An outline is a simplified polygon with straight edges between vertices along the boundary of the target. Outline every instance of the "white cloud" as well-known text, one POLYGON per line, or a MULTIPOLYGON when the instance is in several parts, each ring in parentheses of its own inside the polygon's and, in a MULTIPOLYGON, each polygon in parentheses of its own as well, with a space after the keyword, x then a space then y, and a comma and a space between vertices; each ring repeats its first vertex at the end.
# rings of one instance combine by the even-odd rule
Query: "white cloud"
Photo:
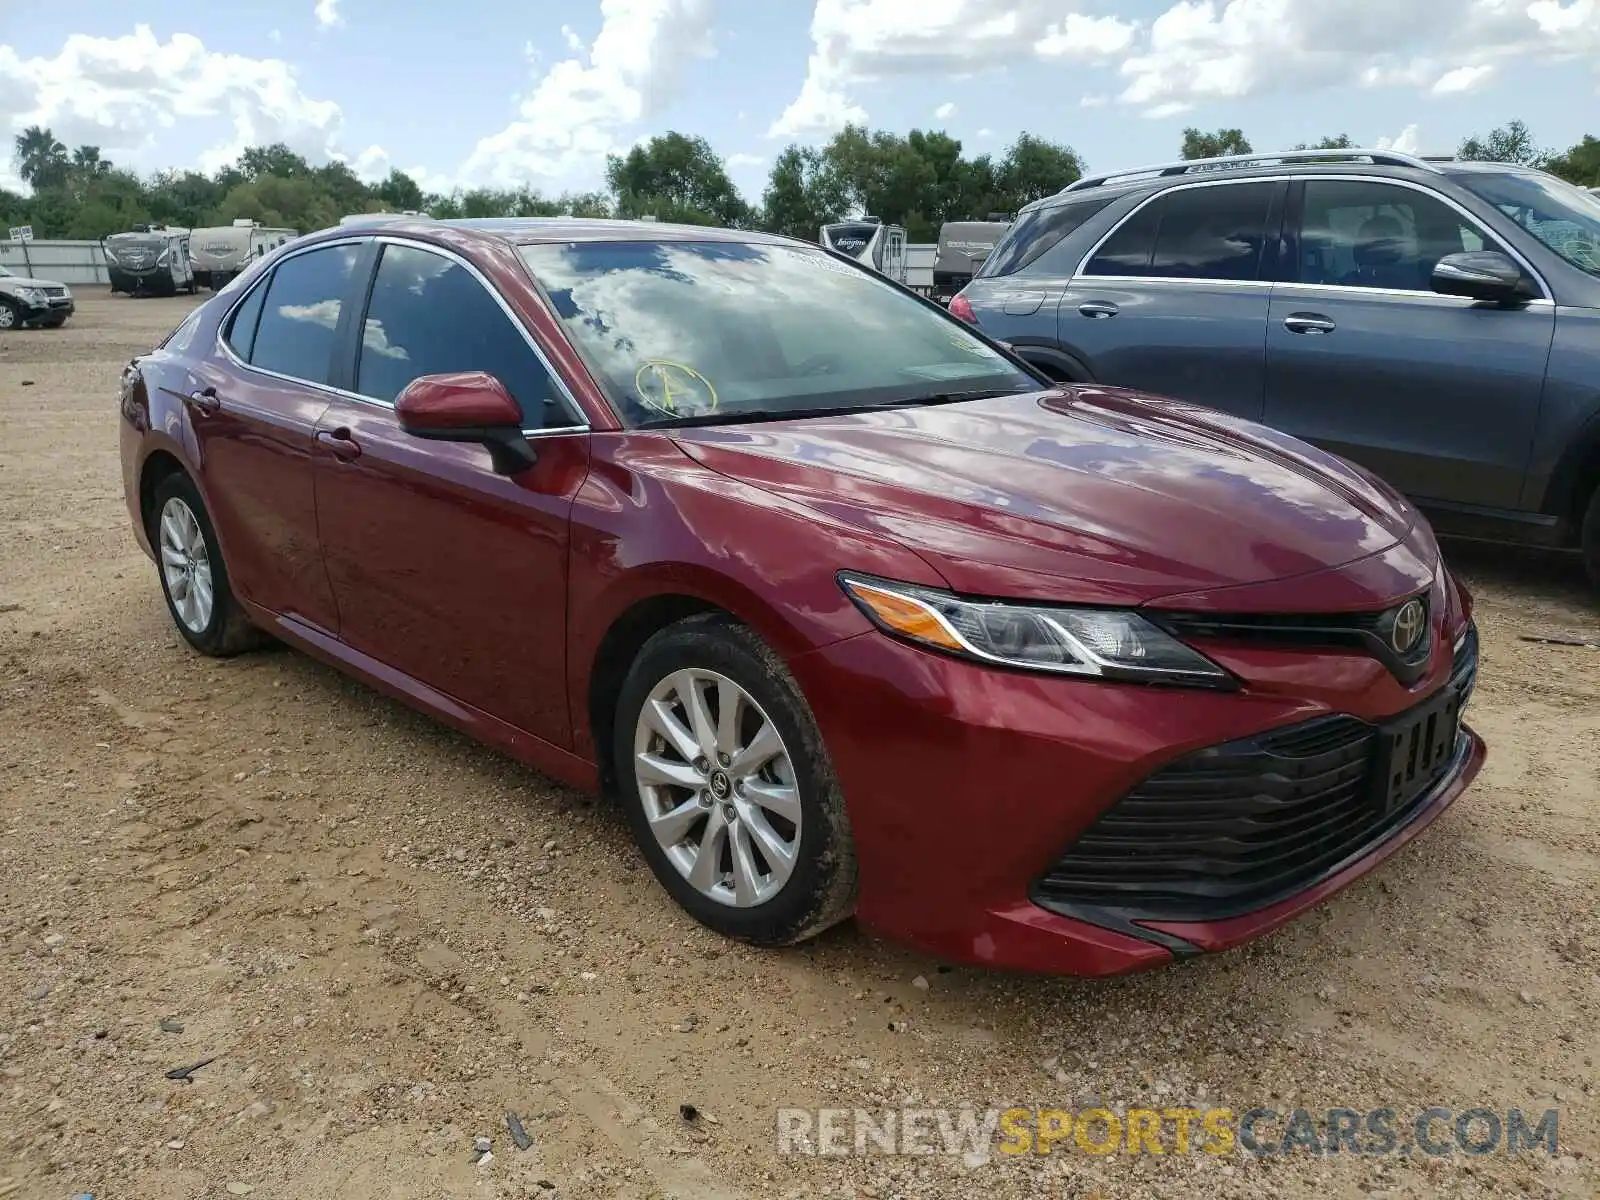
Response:
POLYGON ((736 152, 727 156, 726 163, 731 168, 760 166, 766 162, 766 156, 741 152, 736 152))
POLYGON ((947 120, 956 114, 957 106, 951 102, 945 102, 938 107, 935 111, 935 118, 942 121, 947 120))
POLYGON ((319 27, 326 29, 343 24, 343 18, 338 10, 339 0, 316 0, 314 14, 319 27))
POLYGON ((1481 63, 1476 65, 1460 67, 1447 72, 1433 84, 1432 92, 1437 95, 1442 95, 1467 92, 1484 82, 1494 74, 1495 68, 1493 64, 1481 63))
POLYGON ((1600 54, 1600 0, 1363 0, 1346 0, 1334 5, 1280 0, 1179 0, 1153 22, 1138 51, 1124 60, 1120 70, 1128 82, 1119 99, 1156 115, 1170 114, 1202 102, 1350 84, 1406 87, 1448 95, 1482 84, 1501 61, 1516 58, 1570 58, 1600 54))
POLYGON ((560 32, 569 50, 576 53, 581 53, 584 49, 584 44, 581 38, 570 25, 562 25, 560 32))
POLYGON ((460 170, 463 181, 496 186, 593 186, 605 155, 628 146, 623 130, 658 113, 674 94, 691 59, 712 57, 712 0, 600 0, 602 25, 588 52, 555 63, 520 102, 518 121, 480 140, 460 170))
POLYGON ((1399 134, 1392 138, 1380 137, 1375 148, 1381 150, 1390 150, 1400 153, 1416 155, 1421 153, 1419 125, 1413 123, 1405 127, 1399 134))
POLYGON ((32 124, 48 126, 66 145, 95 144, 111 159, 126 165, 146 164, 157 132, 187 120, 224 118, 232 124, 232 137, 198 154, 200 165, 209 170, 235 159, 246 146, 282 142, 313 160, 327 160, 333 153, 342 122, 339 105, 304 94, 291 66, 283 60, 210 51, 197 37, 179 33, 162 42, 147 25, 138 25, 131 34, 114 38, 72 34, 55 57, 22 58, 11 48, 0 44, 0 133, 8 136, 32 124))
POLYGON ((798 96, 770 127, 769 136, 800 136, 833 133, 847 123, 865 121, 868 114, 852 94, 854 89, 898 74, 954 75, 1007 65, 1026 55, 1054 61, 1096 61, 1116 55, 1131 46, 1137 26, 1114 16, 1090 17, 1076 11, 1076 0, 816 0, 811 27, 813 48, 798 96))

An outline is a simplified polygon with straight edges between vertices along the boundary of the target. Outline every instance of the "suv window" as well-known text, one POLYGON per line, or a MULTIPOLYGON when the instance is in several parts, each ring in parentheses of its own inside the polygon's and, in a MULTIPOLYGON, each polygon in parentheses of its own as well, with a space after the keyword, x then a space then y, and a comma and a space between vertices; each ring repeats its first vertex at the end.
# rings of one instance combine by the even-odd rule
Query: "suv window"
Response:
POLYGON ((1314 284, 1431 292, 1433 267, 1447 254, 1503 248, 1444 201, 1414 188, 1371 180, 1312 180, 1306 180, 1298 257, 1298 282, 1314 284))
POLYGON ((517 326, 471 272, 453 260, 420 248, 390 244, 384 246, 366 314, 355 389, 362 394, 391 404, 408 383, 421 375, 481 370, 498 378, 520 405, 527 429, 567 423, 548 372, 517 326))
POLYGON ((1095 255, 1085 272, 1090 275, 1159 277, 1251 281, 1258 279, 1273 197, 1281 185, 1271 181, 1196 186, 1171 191, 1144 205, 1123 223, 1095 255))
POLYGON ((1036 273, 1070 274, 1074 265, 1058 262, 1056 255, 1046 255, 1091 217, 1106 207, 1116 197, 1103 194, 1031 211, 1020 218, 1002 239, 977 273, 980 278, 1010 275, 1032 267, 1036 273))
POLYGON ((297 379, 318 383, 329 383, 337 325, 361 245, 348 243, 302 253, 276 266, 265 288, 265 299, 248 360, 255 366, 297 379))

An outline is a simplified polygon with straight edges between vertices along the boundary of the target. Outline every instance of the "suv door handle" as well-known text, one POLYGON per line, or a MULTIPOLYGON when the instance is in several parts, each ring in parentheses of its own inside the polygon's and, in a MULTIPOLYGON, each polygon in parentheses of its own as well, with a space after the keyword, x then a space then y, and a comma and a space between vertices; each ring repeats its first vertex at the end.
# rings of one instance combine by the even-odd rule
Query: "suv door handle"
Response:
POLYGON ((204 415, 212 415, 221 410, 221 402, 214 387, 207 387, 189 392, 187 402, 200 413, 204 415))
POLYGON ((1101 319, 1113 317, 1119 313, 1119 307, 1114 303, 1102 301, 1089 301, 1079 305, 1078 310, 1081 315, 1094 319, 1101 319))
POLYGON ((1333 332, 1336 328, 1336 323, 1324 315, 1313 313, 1292 313, 1284 319, 1283 324, 1290 333, 1303 334, 1309 333, 1322 334, 1333 332))
POLYGON ((335 457, 343 461, 351 461, 359 457, 362 452, 360 444, 355 440, 347 427, 340 427, 332 430, 317 430, 314 436, 317 443, 327 447, 335 457))

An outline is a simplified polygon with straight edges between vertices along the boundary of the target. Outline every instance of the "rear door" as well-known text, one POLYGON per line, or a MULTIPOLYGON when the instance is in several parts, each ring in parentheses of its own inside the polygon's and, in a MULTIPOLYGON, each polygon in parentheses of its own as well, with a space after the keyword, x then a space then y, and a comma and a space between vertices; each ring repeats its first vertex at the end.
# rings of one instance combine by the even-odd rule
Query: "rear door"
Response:
POLYGON ((238 302, 222 324, 217 356, 197 361, 192 378, 176 385, 188 407, 197 445, 202 487, 221 541, 233 585, 247 600, 333 635, 339 619, 318 543, 313 481, 314 429, 335 394, 330 389, 337 326, 351 301, 362 238, 312 248, 282 261, 238 302))
POLYGON ((1285 270, 1292 277, 1274 289, 1267 333, 1267 423, 1362 464, 1415 498, 1471 507, 1516 509, 1535 431, 1555 322, 1555 309, 1549 299, 1507 308, 1434 293, 1431 288, 1432 267, 1445 254, 1484 249, 1506 251, 1464 208, 1420 185, 1388 179, 1317 177, 1297 183, 1285 270))
POLYGON ((569 516, 588 467, 590 438, 569 395, 527 333, 487 282, 466 260, 434 247, 383 238, 368 302, 352 332, 346 394, 334 400, 319 421, 316 502, 320 535, 340 614, 340 636, 349 646, 443 693, 555 745, 570 746, 565 664, 569 516), (525 429, 538 447, 538 464, 514 478, 497 475, 483 446, 415 439, 401 429, 393 407, 399 392, 420 374, 482 370, 499 377, 523 408, 525 429))
POLYGON ((1207 181, 1184 185, 1159 193, 1135 209, 1086 256, 1081 270, 1060 300, 1060 341, 1089 367, 1095 380, 1214 407, 1252 420, 1261 417, 1265 397, 1267 317, 1287 183, 1281 180, 1207 181))

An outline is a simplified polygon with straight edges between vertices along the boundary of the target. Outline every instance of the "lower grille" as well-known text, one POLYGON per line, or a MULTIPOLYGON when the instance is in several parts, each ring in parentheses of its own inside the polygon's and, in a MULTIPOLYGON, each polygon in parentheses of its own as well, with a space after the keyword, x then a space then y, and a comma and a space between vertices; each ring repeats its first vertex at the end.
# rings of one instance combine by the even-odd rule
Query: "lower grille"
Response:
POLYGON ((1215 920, 1259 909, 1306 888, 1406 821, 1458 760, 1465 742, 1458 721, 1476 672, 1476 634, 1471 630, 1458 653, 1450 682, 1419 706, 1380 726, 1346 715, 1331 716, 1191 753, 1156 772, 1099 817, 1035 885, 1034 898, 1050 907, 1111 910, 1121 919, 1215 920), (1396 772, 1396 745, 1406 748, 1408 771, 1396 772))

